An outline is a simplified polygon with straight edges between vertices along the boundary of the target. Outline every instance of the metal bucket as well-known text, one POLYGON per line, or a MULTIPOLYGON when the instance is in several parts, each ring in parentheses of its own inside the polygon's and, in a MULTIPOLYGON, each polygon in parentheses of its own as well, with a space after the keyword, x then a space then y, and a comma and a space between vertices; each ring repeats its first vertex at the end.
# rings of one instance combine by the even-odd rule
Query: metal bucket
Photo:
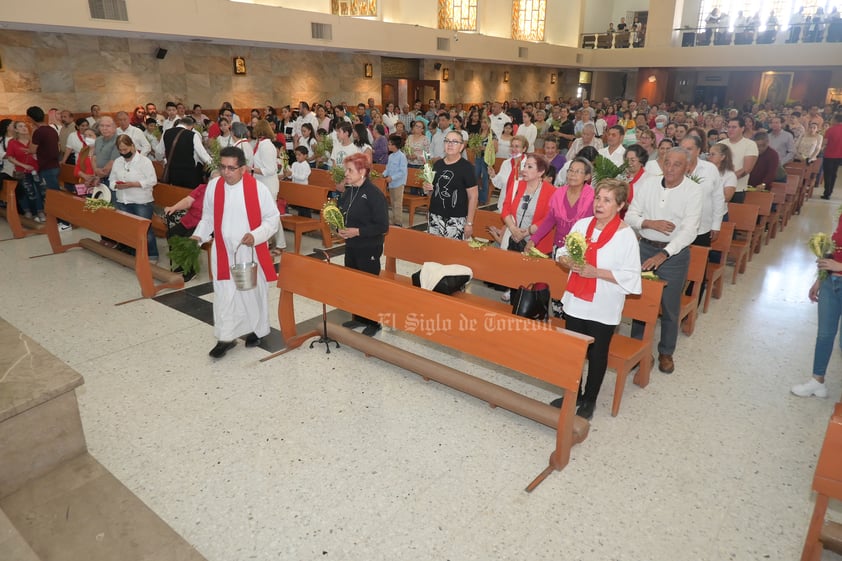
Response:
POLYGON ((237 262, 237 253, 242 244, 238 244, 234 256, 234 264, 230 268, 231 276, 238 291, 246 291, 255 288, 257 281, 258 265, 254 260, 254 247, 252 247, 252 258, 251 262, 245 262, 241 263, 237 262))

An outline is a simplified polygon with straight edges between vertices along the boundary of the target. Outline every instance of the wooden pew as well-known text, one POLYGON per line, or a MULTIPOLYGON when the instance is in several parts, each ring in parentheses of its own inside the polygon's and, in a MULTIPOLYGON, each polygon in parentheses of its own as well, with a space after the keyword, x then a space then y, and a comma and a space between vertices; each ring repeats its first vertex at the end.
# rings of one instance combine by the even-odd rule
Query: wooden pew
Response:
POLYGON ((768 245, 770 238, 775 239, 779 227, 783 231, 783 218, 784 208, 786 204, 786 185, 782 183, 773 183, 770 187, 770 192, 773 196, 773 209, 770 214, 769 219, 769 226, 766 237, 765 244, 768 245))
POLYGON ((824 520, 830 499, 842 500, 842 404, 837 403, 828 425, 826 434, 818 460, 812 486, 816 493, 816 500, 802 551, 801 561, 819 561, 822 557, 822 551, 826 546, 833 545, 838 554, 842 540, 842 524, 824 520))
POLYGON ((102 209, 95 212, 84 211, 85 199, 61 191, 47 190, 45 213, 47 217, 45 228, 53 253, 62 253, 72 248, 81 247, 113 260, 123 265, 134 269, 140 285, 143 297, 148 298, 155 296, 160 290, 184 288, 184 281, 182 275, 150 264, 147 254, 147 231, 150 225, 150 220, 116 210, 102 209), (90 238, 83 238, 78 243, 66 244, 62 243, 58 228, 59 219, 109 238, 135 250, 136 255, 133 257, 115 249, 109 248, 90 238), (161 284, 156 285, 153 279, 163 280, 161 284))
MULTIPOLYGON (((330 189, 313 185, 305 185, 297 184, 287 181, 280 181, 279 198, 285 199, 288 205, 305 208, 320 212, 328 198, 330 189)), ((295 254, 300 252, 302 235, 307 232, 320 231, 325 249, 333 246, 329 225, 320 216, 314 217, 306 217, 295 215, 286 215, 281 218, 284 229, 293 231, 295 238, 294 244, 295 254)))
POLYGON ((429 206, 429 197, 425 195, 417 195, 409 192, 409 188, 415 188, 422 189, 422 182, 418 176, 420 170, 413 168, 408 168, 407 180, 403 200, 404 207, 408 209, 408 221, 409 227, 413 227, 416 211, 429 206))
POLYGON ((701 287, 704 280, 706 265, 708 261, 709 248, 694 245, 690 245, 690 260, 686 282, 693 283, 690 296, 682 293, 680 306, 679 321, 683 333, 689 336, 694 332, 695 324, 698 314, 698 309, 699 297, 701 293, 701 287))
POLYGON ((736 284, 738 273, 743 274, 747 266, 747 262, 751 260, 752 239, 757 221, 759 210, 755 205, 728 202, 728 221, 734 223, 736 235, 732 242, 729 254, 734 260, 734 271, 731 284, 736 284))
POLYGON ((752 242, 754 253, 759 253, 761 248, 764 235, 766 235, 768 241, 767 228, 771 228, 770 221, 772 217, 772 213, 771 208, 774 201, 774 193, 763 191, 746 192, 744 204, 755 204, 758 208, 758 218, 752 242))
MULTIPOLYGON (((536 282, 546 282, 550 287, 551 297, 560 301, 566 288, 568 273, 549 259, 528 258, 518 253, 491 247, 474 249, 464 242, 439 237, 407 229, 391 228, 385 242, 386 269, 380 275, 409 283, 411 279, 397 275, 397 259, 421 265, 426 261, 464 265, 471 268, 476 279, 504 286, 516 287, 536 282)), ((617 374, 612 415, 617 414, 628 373, 640 363, 639 370, 633 381, 642 388, 648 385, 652 362, 655 326, 658 319, 663 282, 643 279, 642 295, 627 296, 623 312, 623 318, 644 322, 645 326, 643 339, 639 340, 618 333, 613 336, 609 351, 608 367, 616 370, 617 374)), ((511 313, 511 305, 465 292, 460 292, 450 297, 472 302, 500 313, 511 313)), ((552 318, 551 324, 561 328, 564 324, 560 318, 552 318)))
POLYGON ((0 208, 0 215, 6 218, 13 236, 16 240, 30 235, 43 234, 43 224, 20 215, 18 208, 16 189, 19 183, 14 180, 4 180, 2 183, 2 194, 0 197, 6 204, 6 208, 0 208))
POLYGON ((331 192, 336 190, 336 184, 328 170, 316 169, 312 169, 307 183, 310 185, 328 188, 331 192))
MULTIPOLYGON (((278 281, 280 289, 279 316, 282 332, 289 348, 295 348, 319 332, 297 335, 293 303, 295 294, 366 317, 379 318, 384 325, 560 387, 567 396, 576 396, 587 347, 591 338, 551 327, 545 323, 494 312, 473 303, 295 254, 284 255, 278 281), (436 329, 417 329, 419 313, 435 322, 436 329)), ((369 355, 378 357, 469 394, 556 429, 556 444, 548 466, 526 489, 530 492, 553 471, 563 469, 569 461, 572 445, 586 438, 589 423, 574 415, 575 399, 565 399, 560 411, 550 406, 500 386, 333 324, 328 324, 326 334, 369 355)))
POLYGON ((719 262, 711 262, 709 259, 705 272, 705 278, 707 285, 704 301, 703 312, 707 313, 709 306, 711 297, 718 299, 721 297, 724 286, 724 274, 727 262, 727 258, 732 242, 734 231, 734 223, 730 222, 723 222, 721 225, 720 234, 716 241, 712 242, 710 251, 715 252, 719 252, 720 256, 719 262))
POLYGON ((478 238, 487 239, 493 241, 492 237, 488 232, 488 228, 495 227, 499 229, 504 229, 505 227, 503 223, 501 214, 495 211, 481 210, 478 209, 475 214, 474 218, 473 237, 478 238))

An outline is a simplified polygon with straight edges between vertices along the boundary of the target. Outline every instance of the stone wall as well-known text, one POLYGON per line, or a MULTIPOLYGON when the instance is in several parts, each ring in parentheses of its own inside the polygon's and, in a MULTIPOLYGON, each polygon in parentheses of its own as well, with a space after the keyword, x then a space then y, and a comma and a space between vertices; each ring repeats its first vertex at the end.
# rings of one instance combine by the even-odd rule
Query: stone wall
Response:
MULTIPOLYGON (((198 41, 179 42, 69 34, 4 31, 0 43, 3 68, 0 72, 0 115, 21 115, 31 105, 69 109, 75 113, 86 114, 92 104, 99 104, 104 112, 132 110, 136 105, 154 101, 162 112, 164 103, 169 100, 200 104, 207 109, 215 109, 228 100, 240 111, 268 105, 280 106, 302 100, 358 103, 372 97, 380 101, 381 57, 373 55, 345 52, 283 49, 210 44, 198 41), (246 59, 247 75, 234 75, 233 58, 238 56, 246 59), (363 69, 366 62, 373 65, 373 78, 365 79, 363 69), (168 50, 165 59, 157 59, 154 54, 159 47, 168 50)), ((577 72, 539 67, 448 61, 452 79, 442 83, 442 99, 447 102, 510 98, 537 99, 544 96, 575 95, 575 84, 565 83, 577 72), (558 75, 557 85, 550 84, 550 72, 558 75), (503 83, 503 71, 510 71, 510 82, 503 83)), ((419 79, 440 79, 440 73, 433 72, 433 61, 424 61, 419 79)))

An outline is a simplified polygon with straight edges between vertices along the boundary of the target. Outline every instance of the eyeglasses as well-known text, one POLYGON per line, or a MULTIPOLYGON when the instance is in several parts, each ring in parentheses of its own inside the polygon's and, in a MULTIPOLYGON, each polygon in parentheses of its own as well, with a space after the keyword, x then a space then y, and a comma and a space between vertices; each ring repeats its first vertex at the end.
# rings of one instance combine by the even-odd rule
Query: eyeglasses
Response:
POLYGON ((445 145, 446 144, 453 145, 458 145, 462 144, 462 141, 460 140, 444 140, 445 145))
POLYGON ((220 165, 219 168, 220 171, 234 172, 241 168, 243 166, 234 166, 220 165))

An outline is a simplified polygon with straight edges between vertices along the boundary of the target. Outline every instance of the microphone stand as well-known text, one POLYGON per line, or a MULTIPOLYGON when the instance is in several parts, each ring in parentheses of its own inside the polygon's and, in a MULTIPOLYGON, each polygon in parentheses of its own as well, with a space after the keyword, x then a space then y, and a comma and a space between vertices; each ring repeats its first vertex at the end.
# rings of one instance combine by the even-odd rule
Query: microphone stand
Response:
MULTIPOLYGON (((328 336, 327 331, 326 304, 323 302, 322 306, 323 310, 322 314, 323 324, 323 330, 319 338, 310 343, 309 348, 313 349, 316 344, 325 344, 326 348, 326 354, 331 354, 330 344, 334 342, 336 349, 341 348, 338 342, 328 336)), ((328 263, 330 263, 330 257, 326 250, 319 250, 324 254, 324 260, 328 263)))

